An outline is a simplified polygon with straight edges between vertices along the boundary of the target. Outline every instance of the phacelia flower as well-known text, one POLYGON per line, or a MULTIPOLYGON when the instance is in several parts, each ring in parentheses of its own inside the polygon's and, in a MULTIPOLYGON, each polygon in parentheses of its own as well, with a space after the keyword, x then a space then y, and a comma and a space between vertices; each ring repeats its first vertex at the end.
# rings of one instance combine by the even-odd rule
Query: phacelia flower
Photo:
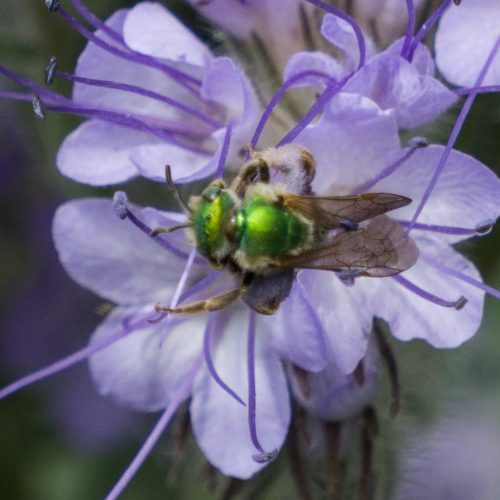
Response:
MULTIPOLYGON (((53 59, 46 70, 47 83, 56 75, 76 82, 71 100, 0 68, 0 72, 36 94, 3 93, 4 98, 34 99, 35 111, 42 117, 46 110, 73 113, 91 118, 66 138, 58 154, 59 169, 73 179, 95 185, 115 184, 139 175, 157 181, 162 180, 165 163, 171 164, 175 183, 223 176, 230 180, 254 147, 276 146, 269 155, 286 152, 285 159, 270 161, 272 185, 281 176, 286 192, 296 192, 295 151, 306 151, 316 166, 311 195, 321 196, 393 193, 410 198, 413 204, 391 211, 389 224, 409 251, 404 273, 378 278, 364 277, 346 265, 346 273, 304 268, 290 274, 293 284, 273 316, 260 315, 239 301, 208 314, 176 315, 167 310, 235 289, 239 275, 214 269, 180 231, 156 235, 155 228, 194 225, 189 215, 133 205, 120 190, 112 201, 100 199, 74 200, 61 206, 54 219, 53 236, 61 261, 73 280, 117 305, 95 331, 87 348, 3 389, 2 396, 87 358, 99 392, 125 406, 144 411, 163 411, 157 425, 108 498, 116 498, 136 472, 181 404, 188 400, 194 434, 207 459, 226 475, 247 479, 273 459, 285 441, 291 417, 290 385, 297 401, 313 415, 324 420, 340 420, 358 413, 373 400, 378 373, 370 341, 374 317, 383 318, 398 339, 424 338, 435 347, 455 347, 472 336, 480 324, 485 293, 500 294, 483 283, 475 267, 451 245, 489 231, 499 215, 500 182, 482 163, 452 148, 476 94, 497 55, 499 41, 486 54, 446 146, 432 145, 418 136, 402 147, 399 132, 433 120, 458 98, 435 78, 431 53, 419 43, 429 29, 415 33, 415 3, 407 1, 407 35, 378 54, 351 16, 319 0, 307 2, 327 10, 320 33, 342 57, 334 58, 328 53, 298 51, 287 60, 284 79, 271 96, 260 93, 259 75, 250 75, 254 88, 231 57, 216 57, 163 7, 149 1, 116 13, 105 23, 96 20, 79 0, 70 2, 98 31, 89 33, 55 1, 47 3, 89 40, 73 75, 59 71, 53 59), (296 94, 288 103, 281 98, 291 87, 307 87, 312 91, 303 102, 296 94), (362 365, 365 383, 358 383, 355 372, 362 365), (281 130, 287 131, 280 140, 273 138, 281 130), (262 105, 256 95, 267 97, 262 105)), ((227 2, 226 9, 247 9, 247 2, 227 2)), ((264 296, 274 294, 273 283, 259 289, 264 296)), ((358 230, 347 221, 345 230, 358 230)), ((256 26, 250 17, 248 33, 256 26)), ((215 8, 216 0, 205 9, 215 8)))

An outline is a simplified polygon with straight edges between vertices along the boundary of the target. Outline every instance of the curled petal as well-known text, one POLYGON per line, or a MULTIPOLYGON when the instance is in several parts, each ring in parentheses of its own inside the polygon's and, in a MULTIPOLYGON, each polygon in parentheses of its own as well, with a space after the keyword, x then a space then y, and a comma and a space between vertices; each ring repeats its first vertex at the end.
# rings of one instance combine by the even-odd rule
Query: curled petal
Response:
MULTIPOLYGON (((204 368, 195 380, 190 411, 194 433, 200 446, 208 460, 224 474, 243 479, 250 477, 265 465, 252 458, 257 452, 250 438, 248 422, 248 408, 241 405, 225 392, 204 368)), ((255 351, 256 403, 256 425, 258 437, 263 449, 270 452, 281 447, 287 433, 290 417, 290 408, 287 385, 282 365, 271 345, 269 337, 260 329, 258 320, 255 351)), ((246 401, 248 393, 248 377, 247 370, 242 360, 246 358, 247 346, 246 337, 243 333, 246 328, 248 309, 232 308, 227 318, 219 341, 212 350, 213 361, 221 379, 246 401)))

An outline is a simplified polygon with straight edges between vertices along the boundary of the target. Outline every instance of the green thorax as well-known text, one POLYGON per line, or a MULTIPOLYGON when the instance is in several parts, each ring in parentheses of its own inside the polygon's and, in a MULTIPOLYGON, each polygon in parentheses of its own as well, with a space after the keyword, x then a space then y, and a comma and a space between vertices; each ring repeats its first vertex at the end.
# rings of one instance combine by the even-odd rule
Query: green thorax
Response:
POLYGON ((215 186, 209 186, 202 192, 202 196, 198 198, 199 202, 194 207, 191 217, 191 223, 196 241, 196 245, 199 252, 206 257, 217 260, 224 256, 228 243, 225 232, 225 227, 233 212, 234 202, 229 194, 215 186))
POLYGON ((235 238, 240 248, 250 257, 272 257, 283 256, 304 245, 307 240, 310 231, 308 225, 297 217, 276 203, 266 200, 259 196, 255 196, 248 200, 236 214, 236 224, 237 228, 235 238))

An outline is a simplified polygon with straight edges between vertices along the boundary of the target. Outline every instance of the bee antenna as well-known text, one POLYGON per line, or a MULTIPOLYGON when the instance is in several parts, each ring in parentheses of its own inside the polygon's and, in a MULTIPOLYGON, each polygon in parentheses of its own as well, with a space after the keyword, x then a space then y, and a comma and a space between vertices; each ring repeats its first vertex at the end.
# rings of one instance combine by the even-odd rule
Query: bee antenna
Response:
POLYGON ((190 208, 182 198, 179 193, 175 186, 172 178, 171 169, 170 165, 165 165, 165 176, 167 185, 171 191, 174 197, 183 210, 190 213, 193 211, 190 208))

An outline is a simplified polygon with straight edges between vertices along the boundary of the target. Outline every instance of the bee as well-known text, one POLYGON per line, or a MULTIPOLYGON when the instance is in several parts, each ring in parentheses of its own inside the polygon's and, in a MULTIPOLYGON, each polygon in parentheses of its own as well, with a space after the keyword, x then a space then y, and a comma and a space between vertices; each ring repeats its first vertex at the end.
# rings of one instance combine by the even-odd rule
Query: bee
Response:
POLYGON ((336 272, 342 280, 351 281, 358 276, 383 277, 397 274, 411 267, 417 261, 418 251, 414 242, 406 236, 401 225, 383 214, 411 203, 410 199, 396 194, 372 193, 343 196, 317 196, 311 191, 315 172, 315 164, 312 154, 305 148, 294 143, 258 152, 252 150, 250 159, 242 168, 229 186, 220 178, 213 181, 197 196, 192 196, 186 205, 173 184, 170 167, 166 167, 167 183, 177 201, 188 216, 188 223, 170 228, 156 228, 152 236, 187 227, 188 238, 197 249, 215 268, 228 270, 239 278, 239 287, 225 293, 174 308, 156 306, 156 312, 189 314, 222 309, 241 297, 248 306, 262 314, 273 314, 290 293, 297 269, 318 269, 336 272))

